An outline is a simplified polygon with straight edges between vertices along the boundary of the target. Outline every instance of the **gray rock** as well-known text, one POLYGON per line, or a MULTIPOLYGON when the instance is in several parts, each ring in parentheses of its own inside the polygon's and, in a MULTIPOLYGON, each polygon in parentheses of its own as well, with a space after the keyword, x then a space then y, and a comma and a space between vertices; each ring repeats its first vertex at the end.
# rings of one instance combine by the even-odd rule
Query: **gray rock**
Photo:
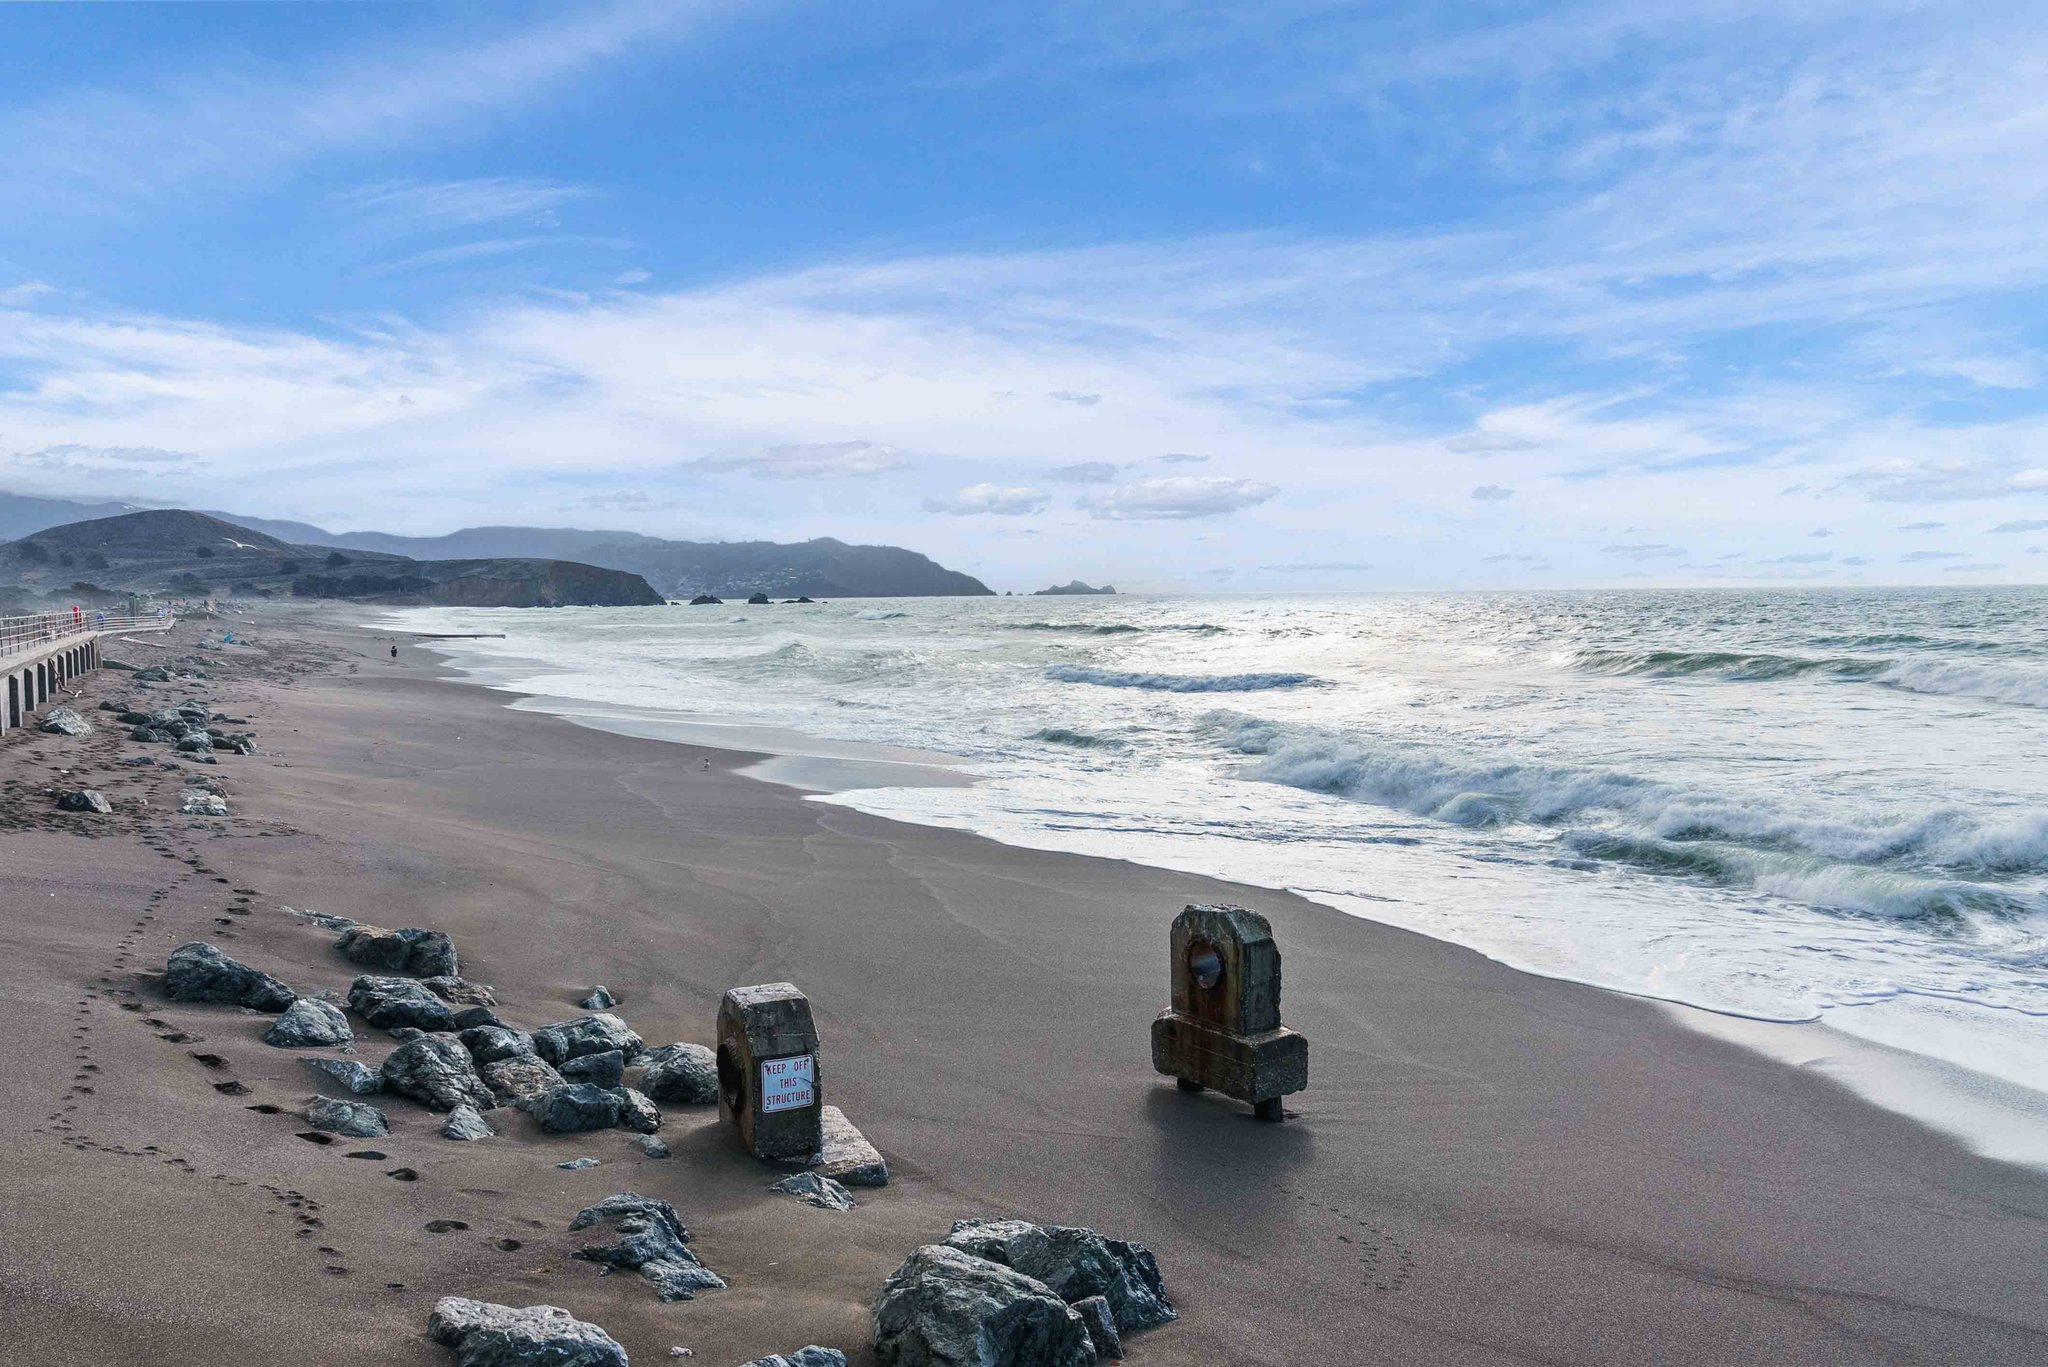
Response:
POLYGON ((1124 1356, 1121 1335, 1116 1325, 1113 1310, 1105 1296, 1091 1296, 1072 1303, 1072 1307, 1084 1322, 1099 1359, 1116 1361, 1124 1356))
POLYGON ((450 1002, 466 1006, 477 1006, 488 1007, 496 1003, 494 992, 488 985, 472 982, 459 976, 447 975, 438 975, 421 979, 422 984, 436 995, 450 1002))
POLYGON ((1014 1269, 1043 1283, 1069 1303, 1099 1295, 1108 1298, 1119 1330, 1129 1332, 1163 1323, 1178 1317, 1166 1295, 1154 1255, 1142 1245, 1107 1239, 1083 1227, 1037 1226, 1022 1220, 957 1220, 945 1244, 1014 1269))
POLYGON ((301 1060, 303 1065, 325 1076, 354 1094, 367 1095, 380 1093, 384 1088, 381 1074, 356 1060, 324 1058, 307 1058, 301 1060))
POLYGON ((654 1133, 660 1126, 662 1121, 661 1112, 650 1099, 635 1089, 621 1086, 610 1090, 620 1098, 621 1106, 617 1125, 644 1134, 654 1133))
POLYGON ((353 980, 348 993, 348 1006, 371 1025, 383 1029, 405 1026, 431 1031, 447 1031, 453 1029, 453 1019, 447 1005, 417 981, 409 978, 363 975, 353 980))
POLYGON ((85 718, 69 706, 61 705, 50 710, 43 719, 39 728, 42 732, 77 737, 92 735, 93 727, 85 718))
POLYGON ((337 942, 337 948, 349 961, 363 967, 424 977, 458 974, 457 955, 451 940, 444 932, 414 928, 392 930, 358 923, 344 931, 337 942))
POLYGON ((383 1137, 389 1133, 387 1118, 381 1110, 369 1104, 316 1095, 307 1105, 304 1117, 313 1129, 327 1131, 355 1138, 383 1137))
POLYGON ((534 1057, 514 1056, 481 1065, 479 1072, 500 1105, 515 1105, 531 1110, 531 1105, 552 1090, 565 1085, 559 1073, 550 1065, 534 1057))
POLYGON ((848 1186, 859 1187, 883 1187, 889 1183, 887 1162, 837 1107, 826 1105, 821 1108, 822 1152, 815 1170, 848 1186))
POLYGON ((284 984, 229 957, 211 943, 193 942, 178 947, 169 957, 164 982, 166 993, 172 1000, 237 1004, 268 1012, 284 1012, 298 997, 284 984))
POLYGON ((61 810, 80 813, 111 814, 113 809, 107 798, 97 790, 69 790, 60 793, 56 804, 61 810))
POLYGON ((281 908, 285 913, 304 920, 316 926, 333 931, 342 931, 358 924, 350 918, 309 910, 299 910, 288 907, 281 908))
POLYGON ((629 1193, 619 1193, 579 1212, 568 1228, 574 1233, 604 1223, 616 1237, 612 1243, 582 1247, 572 1257, 616 1268, 639 1271, 655 1288, 658 1298, 665 1302, 692 1299, 697 1290, 722 1288, 727 1284, 698 1260, 688 1247, 689 1234, 668 1202, 629 1193))
POLYGON ((438 1301, 429 1319, 428 1336, 437 1344, 454 1350, 458 1367, 628 1367, 627 1352, 600 1327, 575 1319, 567 1310, 545 1304, 519 1308, 449 1296, 438 1301))
POLYGON ((395 1026, 386 1031, 392 1039, 400 1043, 406 1043, 426 1036, 427 1032, 412 1026, 395 1026))
POLYGON ((563 1083, 524 1103, 524 1107, 535 1117, 544 1131, 550 1133, 581 1133, 613 1128, 619 1123, 624 1101, 616 1092, 585 1084, 563 1083))
POLYGON ((1045 1285, 1014 1270, 946 1245, 926 1245, 915 1250, 887 1281, 873 1308, 876 1359, 884 1367, 1091 1367, 1097 1356, 1081 1317, 1045 1285))
POLYGON ((451 1111, 442 1129, 443 1137, 455 1140, 472 1141, 492 1137, 496 1132, 480 1112, 472 1105, 464 1104, 456 1107, 451 1111))
POLYGON ((634 1142, 646 1157, 653 1159, 662 1159, 669 1158, 672 1152, 667 1144, 653 1134, 644 1134, 637 1137, 634 1142))
POLYGON ((592 990, 578 1005, 588 1011, 605 1011, 617 1005, 617 1000, 607 987, 598 984, 592 990))
POLYGON ((155 766, 156 762, 154 757, 144 755, 127 757, 119 761, 122 765, 133 767, 155 766))
POLYGON ((751 1361, 742 1367, 846 1367, 847 1357, 842 1351, 811 1345, 787 1355, 772 1355, 751 1361))
POLYGON ((675 1043, 649 1051, 643 1057, 645 1068, 640 1080, 640 1087, 657 1102, 668 1104, 709 1105, 718 1101, 716 1056, 710 1048, 694 1043, 675 1043))
POLYGON ((274 1047, 289 1048, 320 1047, 345 1044, 352 1041, 353 1036, 343 1012, 328 1001, 303 997, 295 1001, 264 1034, 264 1042, 274 1047))
POLYGON ((166 743, 174 738, 167 732, 147 726, 136 726, 129 733, 129 738, 134 741, 145 743, 166 743))
POLYGON ((601 1160, 591 1157, 580 1157, 576 1159, 556 1164, 557 1168, 570 1171, 578 1171, 585 1170, 599 1166, 601 1160))
POLYGON ((479 1065, 517 1057, 535 1057, 532 1037, 524 1032, 496 1025, 480 1025, 461 1030, 458 1038, 479 1065))
MULTIPOLYGON (((488 1006, 471 1006, 453 1014, 453 1023, 456 1029, 464 1030, 488 1026, 510 1029, 488 1006)), ((517 1032, 523 1036, 525 1032, 517 1032)))
POLYGON ((191 730, 176 741, 175 749, 181 752, 192 753, 209 753, 214 749, 211 737, 203 731, 191 730))
POLYGON ((619 1050, 610 1050, 600 1053, 588 1054, 573 1058, 560 1065, 561 1076, 570 1081, 585 1082, 607 1088, 620 1086, 623 1078, 624 1056, 619 1050))
POLYGON ((606 1013, 597 1013, 568 1021, 552 1024, 533 1032, 536 1053, 543 1059, 558 1066, 570 1059, 616 1049, 629 1059, 643 1050, 643 1040, 617 1016, 606 1013))
POLYGON ((190 816, 225 817, 230 813, 225 797, 202 790, 189 789, 181 794, 179 813, 190 816))
POLYGON ((387 1090, 416 1098, 432 1110, 449 1111, 465 1103, 480 1109, 489 1109, 496 1104, 491 1088, 478 1076, 467 1052, 455 1039, 446 1036, 429 1035, 403 1044, 384 1060, 381 1072, 387 1090))
POLYGON ((771 1185, 770 1190, 778 1193, 795 1197, 814 1207, 831 1210, 852 1210, 856 1204, 845 1187, 832 1179, 807 1170, 784 1178, 771 1185))

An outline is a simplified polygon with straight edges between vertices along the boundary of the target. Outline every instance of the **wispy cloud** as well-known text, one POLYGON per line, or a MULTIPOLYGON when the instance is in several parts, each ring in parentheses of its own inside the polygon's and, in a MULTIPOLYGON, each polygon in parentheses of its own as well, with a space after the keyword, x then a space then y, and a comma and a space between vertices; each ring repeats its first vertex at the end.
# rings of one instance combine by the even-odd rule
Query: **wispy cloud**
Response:
POLYGON ((1244 479, 1193 477, 1165 477, 1132 481, 1083 500, 1079 504, 1094 517, 1115 520, 1182 520, 1222 515, 1258 505, 1278 495, 1278 486, 1244 479))
POLYGON ((558 208, 590 194, 587 188, 531 179, 492 177, 449 181, 386 181, 335 193, 329 198, 344 214, 393 232, 439 231, 520 220, 553 226, 558 208))
POLYGON ((924 506, 927 511, 956 515, 987 515, 1016 516, 1041 512, 1050 503, 1050 495, 1044 491, 1027 487, 980 484, 961 489, 953 495, 925 500, 924 506))
POLYGON ((841 479, 869 477, 904 468, 909 462, 905 454, 894 448, 865 440, 777 445, 746 450, 719 452, 687 462, 690 469, 712 472, 740 472, 776 479, 841 479))

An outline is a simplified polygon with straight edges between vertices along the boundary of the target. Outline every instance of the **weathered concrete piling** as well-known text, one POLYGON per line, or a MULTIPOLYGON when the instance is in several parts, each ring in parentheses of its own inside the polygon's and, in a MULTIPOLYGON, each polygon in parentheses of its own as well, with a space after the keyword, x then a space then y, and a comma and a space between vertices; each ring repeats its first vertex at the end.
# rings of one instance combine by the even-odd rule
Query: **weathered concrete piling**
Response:
POLYGON ((721 1119, 734 1125, 741 1145, 759 1159, 808 1164, 822 1151, 823 1092, 818 1059, 818 1038, 807 997, 791 983, 772 983, 728 990, 721 1003, 717 1020, 717 1063, 721 1119))
POLYGON ((1157 1072, 1175 1077, 1183 1090, 1212 1089, 1252 1105, 1260 1120, 1282 1120, 1281 1097, 1307 1087, 1307 1039, 1280 1024, 1281 956, 1266 918, 1237 906, 1189 904, 1174 920, 1170 934, 1171 1006, 1155 1019, 1152 1029, 1153 1062, 1157 1072))

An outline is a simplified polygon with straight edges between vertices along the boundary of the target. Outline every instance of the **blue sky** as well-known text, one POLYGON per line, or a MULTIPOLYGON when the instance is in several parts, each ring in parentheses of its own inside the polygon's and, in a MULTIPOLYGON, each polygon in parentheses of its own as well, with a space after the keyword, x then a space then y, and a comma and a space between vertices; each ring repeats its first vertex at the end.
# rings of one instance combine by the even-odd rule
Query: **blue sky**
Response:
POLYGON ((198 503, 349 528, 428 532, 493 521, 621 527, 669 536, 888 539, 1013 588, 1079 575, 1132 587, 1247 589, 1754 583, 2044 582, 2048 572, 2048 18, 2032 5, 1383 5, 592 4, 5 6, 0 24, 0 482, 13 491, 198 503))

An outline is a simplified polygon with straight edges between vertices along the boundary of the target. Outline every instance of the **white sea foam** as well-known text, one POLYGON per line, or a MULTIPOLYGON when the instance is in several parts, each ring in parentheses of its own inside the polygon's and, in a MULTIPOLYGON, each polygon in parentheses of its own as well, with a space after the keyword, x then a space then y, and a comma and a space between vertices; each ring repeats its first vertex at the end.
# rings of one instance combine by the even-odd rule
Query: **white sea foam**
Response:
POLYGON ((1322 681, 1303 673, 1245 673, 1211 676, 1193 676, 1060 665, 1046 669, 1046 677, 1062 682, 1173 693, 1225 693, 1252 692, 1314 686, 1322 681))

